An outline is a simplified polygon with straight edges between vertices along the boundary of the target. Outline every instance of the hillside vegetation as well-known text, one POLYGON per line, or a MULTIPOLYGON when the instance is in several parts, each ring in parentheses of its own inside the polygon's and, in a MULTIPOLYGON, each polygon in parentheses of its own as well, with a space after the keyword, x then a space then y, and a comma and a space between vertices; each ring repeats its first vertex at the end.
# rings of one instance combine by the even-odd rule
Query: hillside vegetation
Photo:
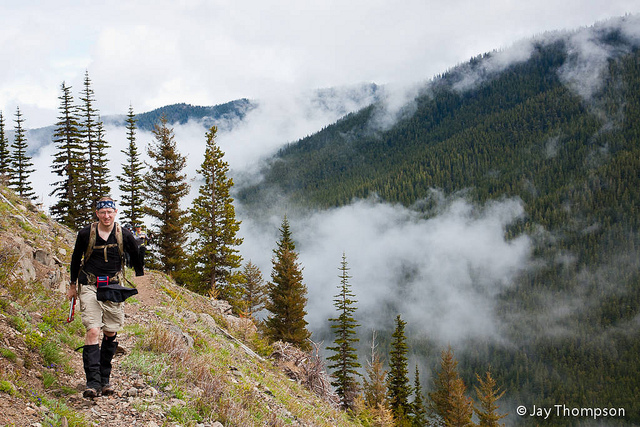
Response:
POLYGON ((66 323, 69 307, 64 293, 68 277, 68 267, 75 237, 72 231, 54 222, 30 203, 22 201, 4 187, 0 187, 0 367, 0 425, 87 426, 91 425, 128 426, 134 425, 157 426, 221 426, 283 425, 302 426, 354 426, 343 412, 336 409, 335 399, 321 371, 322 364, 319 359, 300 354, 294 349, 276 344, 271 347, 259 338, 251 321, 230 315, 230 307, 227 303, 192 293, 177 285, 165 275, 152 271, 141 277, 132 277, 140 293, 127 301, 125 328, 118 336, 121 350, 115 359, 114 381, 117 395, 89 400, 81 397, 85 382, 81 353, 73 351, 83 344, 84 330, 77 310, 74 322, 66 323))
MULTIPOLYGON (((628 38, 612 24, 586 30, 603 51, 613 52, 602 71, 599 89, 585 97, 574 90, 590 83, 578 80, 568 84, 562 73, 579 62, 569 42, 571 34, 535 43, 530 58, 494 73, 486 71, 486 65, 496 53, 483 55, 433 80, 400 115, 396 124, 387 128, 375 124, 385 108, 381 102, 347 116, 336 123, 281 150, 264 171, 265 181, 239 194, 244 203, 261 203, 261 195, 274 187, 302 205, 323 208, 345 205, 356 199, 376 196, 385 201, 410 206, 429 216, 434 214, 433 189, 443 191, 447 195, 461 195, 479 205, 508 197, 521 198, 527 215, 505 231, 509 239, 526 233, 535 241, 534 266, 519 276, 514 285, 499 295, 498 311, 507 329, 504 333, 512 345, 474 341, 457 353, 468 384, 474 374, 490 363, 498 383, 506 389, 508 400, 529 406, 549 407, 569 402, 576 407, 625 407, 627 418, 606 422, 640 423, 640 267, 640 52, 638 41, 628 38), (471 75, 483 77, 476 85, 464 90, 457 89, 471 75)), ((414 354, 426 353, 431 343, 408 338, 414 354)), ((575 424, 578 420, 569 418, 553 419, 553 425, 575 424)), ((545 423, 525 418, 511 419, 518 423, 545 423)))

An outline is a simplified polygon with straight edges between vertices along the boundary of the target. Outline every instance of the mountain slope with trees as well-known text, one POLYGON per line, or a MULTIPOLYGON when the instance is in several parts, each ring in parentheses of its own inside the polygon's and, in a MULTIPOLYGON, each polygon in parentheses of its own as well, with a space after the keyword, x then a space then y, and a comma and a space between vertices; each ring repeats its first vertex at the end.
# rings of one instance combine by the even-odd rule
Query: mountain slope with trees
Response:
MULTIPOLYGON (((577 407, 613 407, 626 409, 626 419, 611 422, 639 423, 640 333, 637 327, 640 316, 640 210, 640 42, 620 28, 638 27, 638 18, 627 17, 573 33, 557 34, 533 42, 530 57, 492 73, 490 65, 500 53, 484 54, 434 79, 399 115, 400 119, 391 127, 381 127, 376 121, 386 111, 382 102, 351 114, 317 133, 283 148, 264 171, 264 182, 242 191, 237 198, 245 203, 261 203, 260 194, 275 187, 302 205, 323 208, 345 205, 358 198, 378 196, 381 200, 413 207, 428 217, 435 214, 434 188, 448 196, 464 197, 479 205, 512 196, 523 200, 526 215, 504 232, 509 239, 527 233, 535 243, 534 266, 521 274, 513 285, 498 296, 498 314, 505 324, 503 334, 511 345, 477 341, 459 351, 461 374, 467 384, 490 363, 493 376, 509 400, 539 407, 568 402, 577 407), (572 67, 582 70, 599 64, 583 64, 573 42, 581 36, 610 54, 601 70, 595 90, 585 91, 590 82, 567 77, 572 67), (476 83, 461 90, 471 76, 482 76, 476 83)), ((408 338, 416 355, 433 348, 433 342, 408 338)), ((576 419, 553 419, 554 425, 573 424, 576 419)), ((518 422, 542 422, 518 418, 518 422)))

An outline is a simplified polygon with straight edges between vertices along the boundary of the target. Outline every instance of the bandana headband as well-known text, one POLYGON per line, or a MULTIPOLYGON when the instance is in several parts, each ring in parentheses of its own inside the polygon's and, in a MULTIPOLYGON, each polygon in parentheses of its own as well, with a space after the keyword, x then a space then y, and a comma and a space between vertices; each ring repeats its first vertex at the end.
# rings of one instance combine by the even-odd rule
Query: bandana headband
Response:
POLYGON ((96 210, 98 210, 106 208, 110 208, 115 210, 116 208, 115 202, 110 200, 105 200, 107 201, 101 201, 97 202, 96 206, 96 210))

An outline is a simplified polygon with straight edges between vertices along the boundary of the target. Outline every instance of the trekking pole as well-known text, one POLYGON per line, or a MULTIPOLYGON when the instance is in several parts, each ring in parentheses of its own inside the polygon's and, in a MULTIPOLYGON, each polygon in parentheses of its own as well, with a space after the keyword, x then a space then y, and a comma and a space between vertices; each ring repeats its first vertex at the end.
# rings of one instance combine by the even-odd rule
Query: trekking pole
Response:
POLYGON ((71 323, 74 319, 75 310, 76 298, 74 297, 72 297, 70 304, 69 314, 66 322, 69 323, 71 323))

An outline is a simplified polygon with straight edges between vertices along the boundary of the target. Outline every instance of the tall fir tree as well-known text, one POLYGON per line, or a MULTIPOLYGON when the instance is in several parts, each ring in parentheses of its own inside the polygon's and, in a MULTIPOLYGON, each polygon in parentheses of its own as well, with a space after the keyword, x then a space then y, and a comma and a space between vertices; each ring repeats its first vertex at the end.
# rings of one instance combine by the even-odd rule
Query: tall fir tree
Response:
POLYGON ((305 319, 307 298, 307 289, 303 282, 302 272, 295 249, 295 244, 291 237, 290 226, 285 215, 280 231, 281 237, 272 259, 273 266, 271 276, 271 280, 268 284, 268 300, 265 307, 270 313, 265 322, 266 331, 271 340, 276 341, 280 340, 291 343, 306 351, 312 349, 309 340, 311 334, 307 329, 308 323, 305 319))
POLYGON ((499 407, 496 402, 504 395, 505 391, 501 391, 496 387, 496 382, 492 376, 490 371, 487 371, 484 378, 476 374, 476 376, 479 386, 474 386, 479 404, 475 409, 477 415, 479 420, 478 427, 501 427, 499 421, 508 414, 498 414, 499 407))
POLYGON ((451 398, 451 410, 446 419, 446 425, 453 427, 473 427, 474 425, 472 420, 473 412, 473 404, 472 399, 466 396, 466 387, 462 378, 459 377, 454 380, 451 398))
POLYGON ((118 176, 121 199, 120 204, 122 211, 124 221, 129 223, 134 226, 141 226, 143 221, 144 213, 144 182, 143 175, 144 165, 141 160, 136 142, 136 117, 132 106, 130 104, 126 122, 127 136, 128 144, 125 150, 120 150, 125 156, 125 161, 122 167, 122 175, 118 176))
POLYGON ((5 122, 4 117, 2 111, 0 111, 0 177, 3 177, 8 180, 10 172, 11 166, 11 160, 10 156, 9 143, 5 131, 5 122))
POLYGON ((255 314, 265 307, 267 296, 267 289, 265 284, 259 267, 254 264, 250 260, 245 265, 243 272, 244 279, 242 284, 243 288, 242 297, 242 310, 245 315, 253 318, 255 314))
POLYGON ((86 166, 83 171, 88 187, 84 207, 87 222, 92 220, 93 216, 93 204, 100 198, 108 194, 110 179, 108 175, 106 152, 108 145, 104 139, 104 133, 102 124, 99 116, 99 112, 95 107, 95 97, 88 71, 85 71, 85 76, 80 97, 80 103, 78 107, 79 127, 81 139, 86 156, 86 166))
POLYGON ((408 348, 406 341, 405 331, 406 322, 402 320, 400 315, 396 316, 396 327, 392 336, 388 376, 388 398, 390 407, 394 415, 397 425, 402 426, 410 425, 411 404, 409 402, 409 397, 412 391, 408 376, 408 362, 407 358, 408 348))
POLYGON ((31 162, 31 157, 27 155, 27 151, 28 145, 23 124, 25 120, 22 117, 19 107, 16 108, 15 129, 14 141, 11 146, 12 150, 10 155, 11 163, 11 167, 9 184, 19 196, 28 199, 35 199, 35 194, 30 179, 31 174, 35 171, 31 162))
POLYGON ((86 165, 83 148, 80 141, 79 123, 75 111, 70 87, 64 81, 61 86, 62 93, 59 97, 60 102, 58 119, 53 135, 53 142, 57 150, 54 154, 51 169, 61 180, 51 184, 55 189, 48 195, 56 197, 57 201, 49 208, 52 216, 65 225, 71 228, 79 228, 85 225, 86 214, 84 207, 86 201, 87 188, 83 169, 86 165))
POLYGON ((176 277, 185 264, 185 251, 184 246, 187 240, 185 225, 187 212, 180 208, 180 200, 189 193, 189 186, 186 180, 186 175, 182 172, 186 165, 186 158, 178 153, 172 128, 167 127, 167 120, 164 115, 154 129, 155 143, 150 145, 147 150, 150 160, 154 163, 148 165, 148 170, 145 176, 147 200, 145 206, 145 213, 158 221, 152 227, 154 237, 153 242, 153 248, 157 250, 161 271, 176 277))
POLYGON ((105 137, 104 123, 99 119, 96 126, 96 140, 95 149, 96 155, 94 168, 96 173, 95 188, 92 197, 97 197, 97 199, 111 193, 110 181, 111 182, 109 163, 107 153, 109 146, 108 142, 104 139, 105 137))
POLYGON ((468 411, 464 398, 464 391, 465 387, 459 375, 457 368, 458 363, 454 355, 453 349, 449 346, 447 349, 442 351, 441 358, 441 364, 439 373, 434 377, 432 391, 428 394, 430 399, 429 410, 431 418, 445 425, 451 425, 455 422, 460 422, 460 419, 464 419, 468 411))
POLYGON ((206 145, 203 162, 197 172, 204 181, 199 189, 199 196, 194 199, 190 212, 190 227, 195 236, 192 243, 192 249, 189 264, 193 267, 191 285, 193 290, 202 294, 215 294, 230 302, 236 311, 241 307, 241 275, 239 270, 242 260, 238 248, 243 240, 237 236, 241 223, 236 219, 235 210, 230 192, 233 186, 233 181, 229 175, 229 165, 224 159, 224 154, 215 141, 217 128, 213 125, 206 134, 206 145))
POLYGON ((422 389, 420 381, 420 374, 417 364, 415 369, 414 384, 414 399, 411 406, 413 415, 412 424, 416 427, 421 427, 427 425, 427 412, 425 404, 424 397, 422 393, 422 389))
POLYGON ((326 348, 335 353, 327 358, 332 363, 327 367, 334 370, 332 376, 335 380, 331 382, 341 400, 341 404, 344 409, 351 409, 357 396, 358 386, 357 377, 362 375, 356 370, 361 367, 354 344, 360 340, 356 336, 356 329, 359 325, 354 317, 357 300, 351 290, 348 273, 349 269, 345 254, 343 252, 340 270, 340 279, 339 292, 334 299, 334 306, 338 312, 338 317, 329 319, 335 337, 333 346, 326 348))
POLYGON ((376 331, 372 331, 371 358, 367 362, 365 369, 366 376, 363 381, 363 392, 366 405, 372 408, 377 408, 381 406, 387 407, 387 396, 386 377, 387 373, 384 369, 384 363, 377 349, 376 338, 376 331))

